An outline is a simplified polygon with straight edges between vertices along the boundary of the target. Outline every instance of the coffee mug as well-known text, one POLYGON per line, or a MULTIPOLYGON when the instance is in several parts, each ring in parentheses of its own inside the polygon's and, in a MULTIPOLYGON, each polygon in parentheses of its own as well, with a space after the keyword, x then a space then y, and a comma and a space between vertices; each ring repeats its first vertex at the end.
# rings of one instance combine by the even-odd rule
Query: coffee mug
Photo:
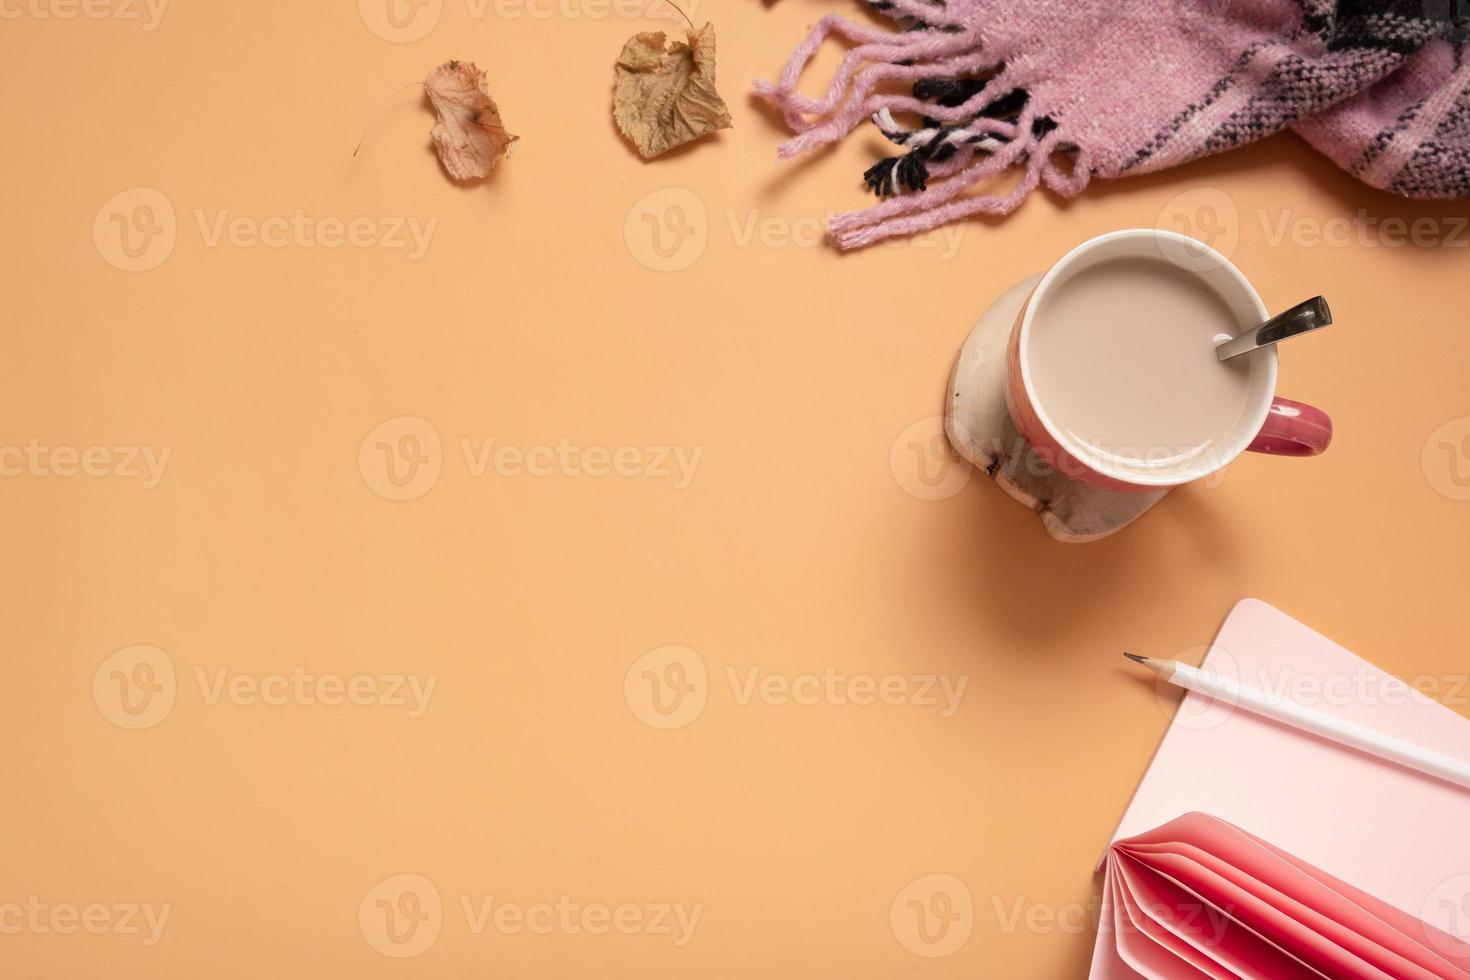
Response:
MULTIPOLYGON (((1006 394, 1008 410, 1017 428, 1044 461, 1069 478, 1095 486, 1118 490, 1147 491, 1189 483, 1224 468, 1245 450, 1284 456, 1313 456, 1327 449, 1333 426, 1327 415, 1314 407, 1275 395, 1279 359, 1274 345, 1241 356, 1252 361, 1241 366, 1244 407, 1233 425, 1209 440, 1208 449, 1158 460, 1103 451, 1057 424, 1038 394, 1032 356, 1039 315, 1044 315, 1047 300, 1082 273, 1100 264, 1122 259, 1150 259, 1169 263, 1175 272, 1209 288, 1236 322, 1232 334, 1245 332, 1269 318, 1268 310, 1245 276, 1221 254, 1192 238, 1161 229, 1124 229, 1093 238, 1072 249, 1045 273, 1022 307, 1009 337, 1006 394)), ((1098 269, 1091 278, 1109 276, 1108 269, 1098 269)), ((1192 370, 1211 370, 1191 361, 1192 370)), ((1138 304, 1149 303, 1148 295, 1139 295, 1138 304)))

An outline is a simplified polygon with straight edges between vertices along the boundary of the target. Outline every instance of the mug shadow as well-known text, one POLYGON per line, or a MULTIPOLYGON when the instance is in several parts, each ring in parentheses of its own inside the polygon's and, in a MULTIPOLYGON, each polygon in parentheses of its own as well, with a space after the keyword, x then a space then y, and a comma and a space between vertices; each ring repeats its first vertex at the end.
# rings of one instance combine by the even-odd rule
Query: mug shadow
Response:
POLYGON ((1228 534, 1224 534, 1216 510, 1199 502, 1200 495, 1186 488, 1174 491, 1131 524, 1105 539, 1081 544, 1059 542, 1047 535, 1037 515, 1020 521, 1022 507, 996 486, 981 486, 989 499, 984 504, 985 527, 976 530, 997 541, 1008 558, 1005 562, 974 560, 961 573, 968 584, 968 597, 988 629, 995 630, 1009 647, 1045 646, 1048 639, 1075 631, 1079 620, 1087 621, 1101 608, 1151 591, 1156 602, 1166 602, 1172 587, 1154 574, 1168 553, 1176 553, 1182 547, 1213 562, 1228 562, 1233 552, 1228 534), (1169 534, 1141 534, 1143 522, 1169 525, 1169 534))
MULTIPOLYGON (((949 541, 984 542, 983 546, 941 549, 947 564, 945 605, 971 621, 974 634, 987 637, 987 648, 1006 650, 1051 649, 1054 640, 1081 633, 1102 609, 1147 595, 1152 603, 1167 603, 1189 583, 1158 574, 1160 569, 1184 560, 1228 568, 1243 557, 1238 541, 1229 533, 1214 486, 1187 486, 1175 489, 1128 526, 1107 537, 1082 544, 1057 541, 1045 531, 1039 513, 1030 513, 980 470, 972 470, 971 480, 948 511, 943 533, 949 541)), ((1056 663, 1044 657, 1034 664, 1037 672, 1054 670, 1056 663)), ((1077 656, 1094 656, 1095 650, 1077 650, 1077 656)))
MULTIPOLYGON (((1007 648, 1044 647, 1048 640, 1076 633, 1110 603, 1136 603, 1140 595, 1162 604, 1188 587, 1179 577, 1158 576, 1158 569, 1188 561, 1227 572, 1247 559, 1224 509, 1228 502, 1214 478, 1176 489, 1132 523, 1109 537, 1083 544, 1060 543, 1047 535, 1037 515, 1031 514, 979 471, 956 499, 966 506, 949 512, 951 536, 960 540, 985 542, 984 546, 945 551, 952 599, 984 633, 1007 648)), ((1410 224, 1419 217, 1447 223, 1468 213, 1464 201, 1403 199, 1360 183, 1291 132, 1251 146, 1159 173, 1095 183, 1083 193, 1091 198, 1154 198, 1171 188, 1185 190, 1262 171, 1299 167, 1328 192, 1332 207, 1312 207, 1310 216, 1318 220, 1334 211, 1400 219, 1410 224)), ((1417 246, 1415 260, 1455 261, 1456 248, 1417 246)), ((1050 198, 1064 213, 1075 201, 1050 198)), ((1243 465, 1269 465, 1245 455, 1243 465)), ((1007 219, 996 216, 986 224, 998 225, 1007 219)), ((1242 221, 1258 217, 1242 213, 1242 221)))
MULTIPOLYGON (((1106 537, 1083 543, 1058 542, 1046 531, 1040 515, 1014 499, 983 470, 962 459, 945 440, 948 465, 967 468, 971 479, 945 510, 945 519, 929 526, 948 541, 984 542, 976 547, 944 547, 945 541, 923 540, 914 545, 943 558, 948 589, 943 604, 972 623, 973 635, 984 636, 998 649, 1011 650, 1048 647, 1053 639, 1076 633, 1104 607, 1146 595, 1154 602, 1167 602, 1174 591, 1188 588, 1187 582, 1160 576, 1158 570, 1183 560, 1228 569, 1246 557, 1224 518, 1222 488, 1230 469, 1174 489, 1130 523, 1106 537)), ((936 387, 941 391, 935 414, 945 414, 950 364, 936 387)), ((1056 663, 1038 660, 1037 670, 1052 670, 1056 663)))

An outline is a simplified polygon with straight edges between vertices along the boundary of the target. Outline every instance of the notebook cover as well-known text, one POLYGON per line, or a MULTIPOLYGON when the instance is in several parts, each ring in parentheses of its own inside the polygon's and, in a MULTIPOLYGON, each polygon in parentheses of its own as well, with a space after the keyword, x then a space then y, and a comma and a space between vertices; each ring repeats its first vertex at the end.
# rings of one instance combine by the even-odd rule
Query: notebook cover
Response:
MULTIPOLYGON (((1446 932, 1463 937, 1470 931, 1470 792, 1188 692, 1111 839, 1136 837, 1194 810, 1214 815, 1446 932)), ((1230 611, 1201 666, 1255 688, 1287 694, 1316 708, 1456 757, 1470 759, 1470 721, 1258 599, 1245 599, 1230 611)), ((1092 980, 1137 976, 1117 958, 1110 935, 1102 933, 1094 959, 1092 980)))

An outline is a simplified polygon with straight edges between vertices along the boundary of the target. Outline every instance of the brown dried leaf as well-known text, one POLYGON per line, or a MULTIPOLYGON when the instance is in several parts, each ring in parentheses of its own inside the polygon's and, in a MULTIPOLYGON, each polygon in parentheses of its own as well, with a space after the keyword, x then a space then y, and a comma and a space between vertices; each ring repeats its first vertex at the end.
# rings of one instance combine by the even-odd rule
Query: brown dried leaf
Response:
POLYGON ((455 181, 471 181, 486 178, 502 156, 507 155, 511 144, 518 138, 506 132, 496 105, 486 90, 484 75, 473 63, 450 61, 433 69, 426 78, 424 84, 438 119, 431 131, 431 136, 443 166, 455 181))
POLYGON ((715 89, 715 36, 712 24, 706 23, 701 29, 687 33, 688 43, 675 42, 665 50, 665 36, 662 32, 638 33, 626 43, 615 68, 614 116, 618 129, 647 160, 716 130, 732 126, 727 107, 715 89))

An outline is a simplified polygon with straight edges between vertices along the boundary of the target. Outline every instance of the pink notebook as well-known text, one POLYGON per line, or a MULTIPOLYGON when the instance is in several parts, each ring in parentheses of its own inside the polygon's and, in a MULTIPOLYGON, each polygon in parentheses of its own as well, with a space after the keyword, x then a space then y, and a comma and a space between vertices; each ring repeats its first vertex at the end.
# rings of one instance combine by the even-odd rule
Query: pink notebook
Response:
MULTIPOLYGON (((1470 792, 1191 694, 1187 694, 1113 836, 1115 841, 1145 836, 1193 811, 1219 818, 1286 854, 1454 937, 1470 935, 1470 792)), ((1453 756, 1470 759, 1470 722, 1263 602, 1247 598, 1231 611, 1204 660, 1206 667, 1251 686, 1293 696, 1316 707, 1453 756)), ((1119 949, 1117 934, 1101 929, 1090 980, 1211 974, 1155 971, 1119 949)), ((1102 922, 1114 921, 1116 881, 1111 880, 1103 895, 1102 922)))

